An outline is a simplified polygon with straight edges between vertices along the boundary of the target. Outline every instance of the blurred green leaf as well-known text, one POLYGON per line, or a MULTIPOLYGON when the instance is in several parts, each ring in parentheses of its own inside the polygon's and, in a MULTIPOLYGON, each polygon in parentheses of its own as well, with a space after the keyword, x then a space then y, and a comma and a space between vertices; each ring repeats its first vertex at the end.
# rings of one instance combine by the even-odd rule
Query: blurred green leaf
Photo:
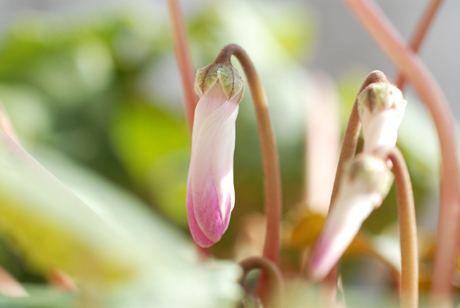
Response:
POLYGON ((128 172, 154 203, 163 213, 176 222, 186 227, 187 223, 185 205, 186 186, 189 155, 189 138, 186 125, 182 119, 178 119, 150 105, 139 103, 125 106, 118 111, 113 124, 112 135, 115 150, 128 172))
POLYGON ((219 261, 203 262, 199 257, 195 248, 187 238, 177 229, 160 218, 144 203, 130 194, 80 166, 74 164, 63 157, 48 151, 37 151, 39 159, 50 170, 100 217, 126 241, 124 249, 134 250, 138 255, 132 262, 142 262, 136 265, 143 268, 135 278, 127 280, 110 291, 107 298, 107 307, 137 307, 141 308, 147 305, 154 307, 234 307, 234 303, 241 297, 241 291, 237 282, 241 271, 238 265, 232 262, 223 262, 219 261))

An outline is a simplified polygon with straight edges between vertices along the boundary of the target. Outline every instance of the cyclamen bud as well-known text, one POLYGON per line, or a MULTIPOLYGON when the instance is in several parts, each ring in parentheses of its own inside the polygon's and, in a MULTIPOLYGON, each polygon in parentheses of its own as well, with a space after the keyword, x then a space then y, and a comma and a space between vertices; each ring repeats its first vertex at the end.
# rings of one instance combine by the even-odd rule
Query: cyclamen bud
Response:
POLYGON ((358 110, 363 129, 364 143, 364 152, 369 153, 381 146, 385 146, 394 147, 397 139, 397 132, 402 120, 407 102, 403 98, 401 91, 393 85, 385 82, 371 84, 362 91, 358 96, 358 110))
POLYGON ((228 63, 213 63, 197 71, 195 83, 195 90, 200 98, 195 110, 192 138, 192 152, 188 177, 187 192, 187 212, 190 230, 195 242, 202 247, 208 247, 219 241, 228 226, 231 212, 234 206, 235 198, 233 179, 233 160, 235 141, 235 123, 238 111, 238 105, 242 98, 244 90, 244 81, 237 71, 228 63))
POLYGON ((326 219, 325 225, 313 251, 309 267, 312 278, 320 280, 326 276, 332 268, 338 261, 358 232, 363 222, 370 214, 375 209, 379 207, 389 191, 394 177, 384 161, 377 157, 367 154, 360 154, 351 162, 346 166, 342 177, 339 191, 329 214, 326 219))

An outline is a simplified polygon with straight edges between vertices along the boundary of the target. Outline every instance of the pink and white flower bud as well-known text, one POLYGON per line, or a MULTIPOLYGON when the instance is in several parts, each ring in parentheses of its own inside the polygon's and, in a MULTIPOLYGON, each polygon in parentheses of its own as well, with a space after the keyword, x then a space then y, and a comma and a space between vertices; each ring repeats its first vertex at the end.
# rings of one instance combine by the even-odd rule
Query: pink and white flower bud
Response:
POLYGON ((372 211, 380 206, 383 200, 387 195, 393 181, 393 175, 383 160, 374 156, 367 154, 361 154, 356 156, 355 160, 347 165, 342 177, 340 188, 331 210, 326 219, 325 225, 312 253, 309 269, 312 278, 316 280, 320 280, 324 278, 338 261, 358 232, 364 220, 369 216, 372 211))
POLYGON ((195 242, 202 247, 208 247, 219 241, 228 226, 231 212, 234 206, 235 198, 233 179, 233 160, 235 141, 235 123, 238 111, 238 105, 242 98, 244 90, 244 82, 235 69, 229 64, 222 65, 214 63, 198 71, 195 86, 200 99, 195 110, 192 138, 192 152, 188 177, 187 194, 187 212, 190 230, 195 242))
POLYGON ((364 143, 364 152, 369 153, 381 146, 385 146, 394 147, 397 139, 397 132, 402 120, 407 102, 403 98, 401 91, 394 86, 385 82, 380 83, 374 83, 365 88, 358 96, 358 110, 363 129, 364 143))

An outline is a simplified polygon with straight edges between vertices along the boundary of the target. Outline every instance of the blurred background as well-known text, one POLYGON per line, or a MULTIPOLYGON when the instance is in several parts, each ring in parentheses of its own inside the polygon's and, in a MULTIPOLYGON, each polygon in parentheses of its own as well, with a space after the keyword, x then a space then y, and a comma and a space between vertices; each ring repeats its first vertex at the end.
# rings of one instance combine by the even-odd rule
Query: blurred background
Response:
MULTIPOLYGON (((0 5, 0 98, 23 145, 46 166, 49 161, 60 160, 96 175, 142 200, 154 213, 178 228, 188 238, 185 198, 190 144, 184 115, 181 82, 172 46, 166 1, 127 1, 1 0, 0 5)), ((397 72, 341 1, 209 1, 182 1, 193 62, 196 69, 212 62, 223 45, 233 41, 245 48, 256 64, 269 99, 280 154, 286 225, 296 223, 289 220, 294 210, 301 208, 305 192, 305 153, 306 105, 311 103, 309 93, 317 84, 318 72, 331 81, 330 91, 336 99, 340 128, 344 127, 360 84, 371 70, 380 69, 392 80, 397 72)), ((263 213, 262 172, 254 111, 248 91, 241 105, 236 129, 235 172, 236 205, 228 231, 213 249, 213 254, 220 258, 238 258, 240 252, 234 245, 250 213, 263 213)), ((399 145, 405 154, 412 176, 421 230, 432 233, 436 224, 437 196, 438 144, 429 116, 409 86, 406 96, 408 104, 399 137, 399 145)), ((457 85, 460 78, 460 42, 456 29, 460 28, 460 1, 445 0, 421 48, 421 57, 444 91, 456 119, 460 119, 460 89, 457 85)), ((405 39, 409 38, 429 0, 385 1, 377 1, 405 39)), ((394 235, 397 216, 394 190, 385 203, 365 222, 365 230, 374 235, 394 235)), ((8 244, 2 244, 0 263, 21 281, 40 282, 45 279, 31 270, 8 244)), ((344 271, 344 281, 349 285, 386 285, 391 278, 371 278, 366 272, 378 266, 369 260, 359 263, 350 261, 344 271)), ((288 247, 282 256, 287 268, 296 268, 298 261, 299 248, 288 247)))

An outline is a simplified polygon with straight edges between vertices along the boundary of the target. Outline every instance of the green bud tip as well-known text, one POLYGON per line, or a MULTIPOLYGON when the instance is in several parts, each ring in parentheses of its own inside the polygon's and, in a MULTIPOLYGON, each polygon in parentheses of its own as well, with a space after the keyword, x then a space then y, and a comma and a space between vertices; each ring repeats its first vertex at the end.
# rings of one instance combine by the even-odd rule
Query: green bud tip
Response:
POLYGON ((215 84, 219 80, 223 90, 227 98, 230 99, 237 95, 244 87, 244 80, 238 72, 230 63, 214 63, 202 68, 197 71, 195 82, 195 91, 200 97, 207 93, 215 84))
POLYGON ((375 110, 380 111, 391 108, 396 109, 404 108, 407 103, 403 98, 402 92, 396 87, 386 82, 380 82, 378 83, 373 83, 366 87, 358 96, 358 107, 360 111, 364 108, 367 108, 371 113, 375 110))

